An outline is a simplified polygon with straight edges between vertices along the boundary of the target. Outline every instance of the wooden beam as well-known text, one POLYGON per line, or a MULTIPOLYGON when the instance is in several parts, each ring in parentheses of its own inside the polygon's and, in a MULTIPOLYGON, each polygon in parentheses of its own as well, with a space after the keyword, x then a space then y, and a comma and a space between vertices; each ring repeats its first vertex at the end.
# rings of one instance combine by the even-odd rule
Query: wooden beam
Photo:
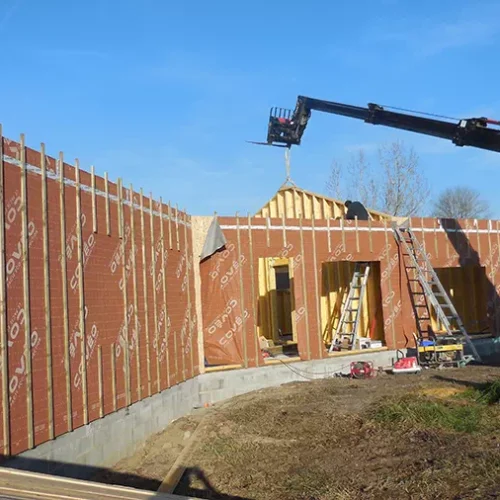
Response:
POLYGON ((108 236, 111 235, 110 218, 110 207, 109 190, 108 173, 106 172, 104 173, 105 195, 105 200, 106 222, 106 233, 108 236))
POLYGON ((171 251, 173 249, 172 236, 172 209, 170 201, 169 200, 168 207, 168 221, 169 241, 169 247, 171 251))
POLYGON ((124 330, 123 331, 125 340, 124 357, 124 375, 126 398, 126 404, 128 407, 131 403, 131 387, 130 364, 130 346, 129 333, 128 310, 127 276, 126 269, 127 260, 126 257, 126 247, 124 221, 123 191, 122 184, 122 178, 117 178, 118 214, 118 222, 119 236, 121 239, 122 280, 123 284, 123 288, 122 292, 123 298, 124 330))
POLYGON ((101 419, 104 415, 104 407, 103 388, 102 355, 102 347, 100 344, 98 347, 98 368, 99 402, 99 415, 101 419))
POLYGON ((243 364, 245 368, 248 367, 248 354, 246 322, 244 316, 244 298, 243 275, 241 261, 241 240, 240 229, 239 216, 237 212, 236 216, 237 238, 238 262, 240 262, 238 269, 239 277, 240 299, 240 311, 242 323, 241 329, 242 333, 243 357, 243 364))
POLYGON ((256 359, 256 366, 259 366, 259 344, 257 322, 257 312, 255 284, 254 265, 253 241, 252 228, 252 223, 250 214, 248 214, 248 226, 249 248, 250 271, 251 277, 252 310, 254 330, 254 336, 256 359))
POLYGON ((180 251, 179 231, 179 221, 178 210, 178 206, 176 203, 175 214, 175 223, 176 235, 176 239, 177 251, 180 251))
POLYGON ((287 244, 286 225, 286 221, 285 212, 283 212, 282 215, 282 226, 283 244, 283 248, 286 248, 287 244))
MULTIPOLYGON (((388 286, 389 290, 390 302, 390 310, 392 311, 394 310, 393 297, 391 279, 390 274, 387 279, 388 286)), ((384 219, 384 229, 386 249, 390 248, 389 247, 388 236, 388 232, 387 219, 384 219)), ((396 340, 396 332, 394 323, 395 317, 391 322, 392 335, 393 339, 393 348, 396 348, 397 343, 396 340)), ((390 269, 390 260, 391 258, 389 250, 386 253, 387 269, 390 269)))
POLYGON ((188 226, 187 213, 185 208, 184 211, 184 229, 185 251, 186 266, 187 288, 188 310, 189 325, 188 323, 189 339, 190 357, 191 365, 191 377, 195 376, 194 375, 194 365, 193 342, 192 317, 191 287, 191 283, 189 275, 190 267, 188 244, 188 226))
POLYGON ((46 366, 47 388, 47 415, 48 421, 49 439, 54 439, 54 422, 53 385, 52 381, 53 377, 52 368, 52 343, 51 314, 50 287, 50 272, 49 249, 48 218, 47 179, 45 146, 42 142, 40 151, 41 157, 41 172, 42 222, 43 244, 44 292, 44 308, 46 341, 46 366))
POLYGON ((161 252, 161 263, 162 285, 164 308, 164 320, 165 324, 164 329, 164 337, 166 348, 165 355, 166 361, 167 383, 167 387, 171 387, 170 380, 170 369, 168 349, 168 335, 169 331, 168 326, 168 318, 167 295, 166 273, 165 260, 164 230, 163 209, 163 202, 161 196, 159 201, 160 205, 160 230, 161 252))
POLYGON ((79 161, 75 158, 75 181, 76 203, 76 221, 77 243, 77 257, 78 279, 79 301, 79 327, 81 338, 82 390, 83 410, 84 424, 88 424, 88 409, 87 386, 87 371, 86 348, 85 310, 83 271, 84 273, 83 258, 82 225, 80 175, 79 161))
POLYGON ((331 245, 331 220, 329 216, 327 219, 327 237, 328 253, 330 254, 332 250, 331 245))
POLYGON ((138 296, 136 252, 137 250, 135 236, 135 210, 133 185, 130 183, 130 215, 131 237, 131 260, 133 279, 133 290, 134 312, 134 323, 136 343, 136 362, 137 384, 137 396, 138 400, 142 400, 141 360, 140 353, 140 344, 141 346, 139 331, 138 302, 138 296))
POLYGON ((433 226, 434 244, 435 258, 437 258, 439 254, 439 253, 438 246, 439 248, 438 241, 438 236, 437 232, 436 223, 437 222, 434 218, 433 222, 433 226))
POLYGON ((117 407, 117 398, 116 375, 116 362, 115 343, 111 343, 111 377, 112 387, 113 407, 113 411, 115 411, 116 413, 117 407))
POLYGON ((27 427, 28 449, 34 448, 34 423, 33 416, 32 371, 31 332, 31 316, 29 286, 29 245, 27 195, 27 176, 26 159, 25 136, 21 134, 20 142, 21 152, 21 205, 22 227, 21 231, 22 249, 23 285, 24 305, 25 334, 24 345, 24 360, 26 368, 26 393, 27 411, 26 415, 27 421, 27 427))
POLYGON ((143 292, 145 316, 145 320, 144 324, 145 328, 146 346, 147 383, 148 389, 148 396, 151 396, 152 392, 151 367, 150 358, 150 348, 149 325, 148 297, 147 282, 147 261, 146 254, 145 235, 144 212, 144 201, 143 190, 141 187, 140 192, 140 207, 141 229, 142 262, 143 278, 143 292))
POLYGON ((368 220, 368 224, 369 242, 369 249, 372 254, 373 251, 373 247, 372 228, 372 220, 370 217, 368 220))
POLYGON ((358 218, 359 217, 355 216, 355 228, 356 246, 356 252, 360 253, 360 246, 359 235, 358 218))
POLYGON ((63 154, 61 151, 59 154, 59 169, 60 199, 60 222, 61 244, 61 255, 60 259, 61 267, 61 278, 62 294, 63 316, 64 344, 65 386, 66 384, 66 405, 68 432, 72 431, 73 427, 72 422, 72 408, 71 385, 70 341, 68 305, 67 259, 66 250, 66 228, 65 205, 64 163, 63 154))
POLYGON ((94 166, 91 166, 91 186, 92 208, 92 220, 93 232, 97 234, 97 215, 96 192, 96 188, 95 171, 94 166))
POLYGON ((154 228, 153 200, 152 193, 150 194, 149 202, 150 222, 151 252, 151 260, 153 291, 153 300, 154 322, 154 339, 155 337, 154 346, 156 343, 156 365, 157 387, 158 394, 161 390, 160 363, 160 351, 159 338, 157 314, 156 284, 156 264, 155 251, 154 228))
POLYGON ((7 293, 5 268, 6 260, 5 229, 5 191, 4 171, 3 148, 3 136, 2 127, 0 123, 0 332, 1 354, 2 392, 2 409, 3 441, 3 454, 6 456, 10 455, 10 414, 9 391, 8 368, 8 346, 6 301, 7 293))
POLYGON ((302 282, 303 302, 305 310, 306 336, 307 359, 311 360, 310 337, 308 311, 308 305, 306 283, 305 254, 304 248, 303 225, 303 215, 299 216, 300 232, 300 240, 301 256, 302 278, 302 282))
POLYGON ((317 324, 316 328, 319 342, 318 346, 320 350, 319 355, 321 359, 322 357, 323 350, 322 347, 323 343, 322 336, 321 322, 320 303, 320 297, 318 277, 317 253, 316 240, 315 213, 313 211, 311 221, 312 243, 313 256, 314 278, 315 293, 316 311, 316 316, 317 324))
POLYGON ((345 252, 347 251, 346 247, 345 230, 344 224, 344 220, 342 217, 340 220, 341 232, 342 244, 343 252, 345 252))

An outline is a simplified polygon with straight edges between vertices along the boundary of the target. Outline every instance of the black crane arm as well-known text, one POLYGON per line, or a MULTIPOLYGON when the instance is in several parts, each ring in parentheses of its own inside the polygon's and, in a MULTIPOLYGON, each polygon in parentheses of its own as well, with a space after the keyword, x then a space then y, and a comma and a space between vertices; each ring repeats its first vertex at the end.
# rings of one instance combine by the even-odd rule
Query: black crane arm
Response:
POLYGON ((366 107, 361 107, 306 97, 299 95, 294 111, 281 108, 272 108, 269 119, 267 143, 271 145, 281 145, 287 147, 294 145, 299 145, 311 114, 313 110, 345 116, 362 120, 368 123, 396 128, 450 140, 457 146, 468 146, 500 152, 500 129, 488 128, 488 125, 500 125, 499 121, 483 118, 474 118, 459 120, 458 123, 387 110, 376 104, 370 104, 366 107))

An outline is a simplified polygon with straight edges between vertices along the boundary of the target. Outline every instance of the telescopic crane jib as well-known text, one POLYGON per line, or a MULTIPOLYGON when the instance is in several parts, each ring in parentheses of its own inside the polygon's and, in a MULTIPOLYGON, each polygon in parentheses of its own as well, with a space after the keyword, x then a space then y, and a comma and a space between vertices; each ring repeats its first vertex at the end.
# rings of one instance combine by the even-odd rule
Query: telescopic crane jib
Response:
POLYGON ((468 146, 500 152, 500 129, 489 127, 489 125, 500 126, 500 121, 488 119, 483 117, 455 120, 451 118, 436 115, 416 116, 416 112, 402 113, 409 110, 391 111, 399 108, 385 107, 371 103, 366 107, 361 107, 312 98, 299 95, 294 111, 275 107, 271 109, 268 127, 267 143, 260 144, 285 147, 289 148, 293 145, 300 145, 303 134, 313 111, 319 111, 359 119, 371 124, 382 125, 450 140, 457 146, 468 146))

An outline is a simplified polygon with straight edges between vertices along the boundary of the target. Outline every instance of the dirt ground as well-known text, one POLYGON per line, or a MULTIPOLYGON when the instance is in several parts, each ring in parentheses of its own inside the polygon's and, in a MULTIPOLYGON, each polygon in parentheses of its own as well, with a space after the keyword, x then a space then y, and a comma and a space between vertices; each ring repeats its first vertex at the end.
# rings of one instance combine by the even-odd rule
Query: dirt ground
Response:
POLYGON ((500 498, 500 386, 500 367, 469 367, 463 369, 429 370, 417 375, 380 375, 370 380, 352 380, 344 378, 299 382, 254 392, 194 413, 173 423, 163 432, 153 437, 133 456, 123 460, 109 474, 96 479, 156 490, 200 422, 203 429, 186 463, 187 469, 175 493, 205 498, 259 500, 269 499, 326 500, 377 499, 481 499, 500 498))

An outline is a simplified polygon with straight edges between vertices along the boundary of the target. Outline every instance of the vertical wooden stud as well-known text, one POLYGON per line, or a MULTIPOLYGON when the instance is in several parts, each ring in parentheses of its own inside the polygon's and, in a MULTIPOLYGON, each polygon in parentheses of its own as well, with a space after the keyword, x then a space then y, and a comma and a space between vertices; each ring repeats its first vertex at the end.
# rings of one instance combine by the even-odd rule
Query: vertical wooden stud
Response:
POLYGON ((1 353, 2 392, 3 454, 6 456, 10 455, 10 415, 9 392, 8 367, 8 344, 6 308, 6 281, 5 268, 6 260, 5 255, 6 251, 5 246, 5 220, 4 171, 3 148, 3 138, 2 127, 0 124, 0 331, 1 353))
POLYGON ((176 239, 177 251, 180 251, 179 231, 179 215, 178 206, 176 203, 175 214, 175 223, 176 235, 176 239))
POLYGON ((421 221, 422 239, 422 244, 424 251, 424 252, 427 256, 427 251, 425 234, 424 219, 425 218, 421 217, 421 221))
POLYGON ((359 217, 355 216, 355 230, 356 236, 355 234, 356 240, 356 250, 359 254, 360 250, 359 231, 358 222, 358 218, 359 217))
POLYGON ((344 220, 342 217, 340 220, 341 231, 342 245, 343 252, 345 252, 347 251, 346 246, 345 233, 344 220))
POLYGON ((99 389, 98 387, 99 393, 99 415, 101 419, 104 415, 104 410, 103 387, 103 375, 102 368, 103 370, 102 363, 102 348, 99 344, 98 349, 98 381, 99 389))
POLYGON ((172 236, 172 209, 170 201, 169 200, 168 209, 168 224, 169 238, 169 247, 171 251, 173 249, 172 236))
POLYGON ((493 221, 489 220, 487 222, 487 232, 488 238, 489 256, 490 264, 492 267, 493 263, 492 247, 491 240, 491 230, 492 222, 493 221))
POLYGON ((27 425, 28 449, 34 448, 34 431, 33 408, 32 379, 31 327, 31 317, 29 287, 29 260, 28 251, 29 247, 28 230, 27 195, 27 177, 26 160, 25 139, 24 134, 21 134, 20 142, 21 150, 21 190, 22 242, 23 291, 24 297, 25 336, 24 345, 24 360, 26 368, 26 379, 27 415, 27 425))
POLYGON ((111 343, 111 376, 112 388, 113 406, 113 410, 116 411, 117 409, 117 399, 116 376, 116 360, 115 343, 111 343))
POLYGON ((170 387, 170 363, 168 351, 168 336, 169 334, 168 321, 167 292, 165 258, 164 230, 163 207, 163 202, 161 196, 159 201, 160 205, 160 231, 161 263, 162 285, 164 309, 164 321, 165 325, 164 330, 164 336, 166 348, 165 354, 166 360, 167 383, 167 387, 170 387))
POLYGON ((477 250, 478 258, 480 258, 481 253, 480 234, 479 224, 479 220, 476 219, 475 222, 476 227, 477 245, 477 250))
POLYGON ((41 147, 41 159, 42 209, 43 255, 44 293, 44 307, 46 340, 46 361, 47 391, 48 419, 49 439, 54 439, 53 398, 52 369, 52 346, 51 313, 50 290, 49 252, 48 215, 47 192, 47 178, 46 161, 45 146, 42 142, 41 147))
MULTIPOLYGON (((494 296, 495 318, 495 324, 496 330, 495 335, 499 336, 500 325, 499 310, 498 310, 500 306, 498 294, 495 281, 496 274, 492 276, 491 280, 495 289, 494 296)), ((497 247, 497 255, 495 267, 496 269, 500 260, 500 239, 499 222, 500 221, 496 220, 496 225, 497 247)))
POLYGON ((249 252, 251 280, 252 308, 254 331, 254 336, 256 359, 256 366, 259 366, 259 343, 257 325, 257 312, 256 297, 255 286, 254 265, 253 242, 252 227, 252 223, 250 213, 247 217, 248 221, 249 252))
POLYGON ((372 228, 372 219, 373 218, 369 217, 368 222, 368 227, 369 245, 369 249, 372 254, 373 251, 373 247, 372 228))
POLYGON ((306 279, 305 256, 304 246, 303 227, 303 216, 304 215, 300 214, 299 221, 301 255, 302 273, 302 282, 303 302, 305 310, 306 335, 306 339, 307 359, 309 360, 311 359, 310 338, 309 324, 308 313, 308 303, 307 296, 306 279))
POLYGON ((143 277, 143 289, 144 303, 145 319, 144 323, 146 342, 146 358, 147 378, 148 396, 151 396, 152 392, 151 370, 150 355, 149 321, 147 283, 147 264, 145 240, 144 208, 144 199, 143 190, 141 187, 140 192, 140 206, 141 228, 142 263, 143 277))
POLYGON ((61 244, 61 254, 60 258, 63 311, 64 348, 65 383, 66 387, 66 407, 68 428, 68 432, 73 430, 72 420, 71 376, 70 349, 69 315, 68 310, 68 292, 67 271, 66 238, 65 196, 64 171, 64 164, 63 153, 59 152, 59 167, 60 199, 60 222, 61 244))
POLYGON ((247 336, 246 323, 244 315, 245 310, 244 303, 243 270, 242 272, 241 257, 241 240, 240 229, 239 216, 237 212, 236 217, 236 221, 238 261, 240 264, 238 267, 239 277, 240 299, 240 311, 242 323, 241 332, 242 330, 242 338, 244 368, 248 368, 248 355, 247 336))
POLYGON ((137 390, 137 396, 138 400, 142 400, 141 360, 140 357, 140 344, 141 346, 139 331, 138 301, 138 297, 136 259, 136 255, 137 249, 135 235, 135 209, 133 185, 130 183, 130 216, 131 238, 131 263, 132 267, 133 289, 134 313, 134 327, 135 331, 136 353, 137 390))
POLYGON ((448 230, 448 229, 447 225, 442 223, 442 227, 445 233, 446 251, 446 258, 449 259, 450 257, 450 240, 451 234, 448 230))
POLYGON ((108 173, 106 172, 104 173, 105 193, 105 201, 106 223, 106 232, 108 236, 111 235, 110 218, 110 209, 109 190, 108 173))
POLYGON ((283 244, 283 248, 286 248, 287 244, 286 229, 286 225, 285 212, 283 212, 282 215, 282 226, 283 244))
POLYGON ((270 223, 269 216, 266 215, 266 241, 267 247, 270 247, 270 223))
POLYGON ((439 255, 438 251, 439 253, 438 247, 439 249, 438 239, 438 235, 436 225, 437 222, 434 218, 433 223, 433 229, 434 241, 434 245, 435 257, 437 258, 439 255))
POLYGON ((499 222, 497 219, 496 224, 496 230, 497 242, 497 246, 498 256, 497 261, 500 261, 500 233, 499 222))
POLYGON ((75 159, 75 181, 76 203, 76 221, 77 243, 77 258, 78 280, 79 304, 79 328, 81 336, 81 360, 82 370, 81 374, 82 380, 82 390, 83 408, 84 424, 88 424, 87 378, 86 373, 87 369, 86 350, 85 308, 84 298, 83 263, 82 221, 81 206, 80 168, 78 159, 75 159))
MULTIPOLYGON (((390 311, 394 310, 393 298, 391 278, 389 274, 387 281, 389 290, 390 304, 390 311)), ((389 249, 388 232, 387 219, 384 219, 384 225, 385 241, 386 249, 389 249)), ((396 348, 396 332, 394 322, 394 317, 391 322, 391 326, 393 343, 393 348, 396 348)), ((389 250, 386 252, 387 269, 390 269, 390 263, 391 258, 389 250)))
POLYGON ((123 228, 121 223, 123 218, 122 212, 123 214, 122 195, 123 195, 122 184, 121 178, 118 178, 116 186, 117 192, 117 216, 118 234, 118 238, 123 239, 124 237, 123 228))
POLYGON ((322 348, 322 334, 321 323, 320 300, 320 296, 318 274, 317 255, 316 236, 315 214, 313 210, 312 215, 311 223, 312 241, 313 259, 314 275, 315 297, 316 307, 316 315, 317 325, 316 327, 318 338, 319 357, 322 358, 323 349, 322 348))
POLYGON ((161 390, 160 367, 160 354, 159 335, 158 328, 157 309, 156 286, 156 262, 155 251, 154 228, 153 199, 151 192, 150 195, 149 202, 150 224, 151 250, 151 270, 153 289, 153 301, 154 323, 154 337, 156 345, 156 366, 157 388, 158 394, 161 390))
POLYGON ((331 243, 331 219, 328 215, 327 220, 327 237, 328 253, 330 254, 332 250, 331 243))
POLYGON ((117 178, 118 214, 118 228, 119 236, 121 239, 121 250, 123 294, 124 322, 124 331, 123 329, 125 343, 124 354, 124 373, 125 381, 126 403, 128 407, 131 403, 131 387, 130 364, 130 344, 129 331, 128 308, 127 277, 126 268, 127 264, 126 251, 126 243, 124 223, 123 189, 122 182, 122 178, 117 178))
POLYGON ((96 188, 95 171, 94 166, 91 166, 91 187, 92 209, 92 217, 93 233, 97 233, 97 215, 96 192, 96 188))
POLYGON ((194 376, 194 364, 193 341, 192 316, 191 288, 190 271, 191 268, 189 256, 190 255, 188 243, 188 223, 187 212, 184 208, 184 237, 186 266, 187 288, 188 309, 189 325, 188 323, 189 337, 190 360, 191 362, 191 377, 194 376))

